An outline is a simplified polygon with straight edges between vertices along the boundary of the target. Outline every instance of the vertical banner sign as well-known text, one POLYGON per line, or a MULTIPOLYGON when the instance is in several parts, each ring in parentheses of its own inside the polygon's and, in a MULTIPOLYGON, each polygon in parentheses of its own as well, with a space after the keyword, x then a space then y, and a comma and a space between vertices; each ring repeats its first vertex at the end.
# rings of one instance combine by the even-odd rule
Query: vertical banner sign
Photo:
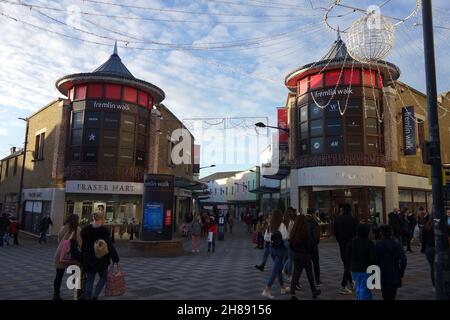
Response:
MULTIPOLYGON (((277 110, 277 127, 284 128, 288 128, 288 119, 287 108, 282 107, 278 107, 277 110)), ((280 145, 289 143, 288 142, 288 133, 283 130, 279 130, 279 143, 280 145)))
POLYGON ((144 181, 144 191, 143 210, 141 240, 147 241, 168 240, 172 240, 172 215, 174 203, 174 178, 172 175, 156 174, 145 174, 144 181))
POLYGON ((194 160, 193 173, 199 173, 200 171, 200 145, 194 144, 194 160))
POLYGON ((403 131, 404 151, 404 155, 416 155, 415 127, 415 121, 414 106, 408 106, 402 109, 403 131))

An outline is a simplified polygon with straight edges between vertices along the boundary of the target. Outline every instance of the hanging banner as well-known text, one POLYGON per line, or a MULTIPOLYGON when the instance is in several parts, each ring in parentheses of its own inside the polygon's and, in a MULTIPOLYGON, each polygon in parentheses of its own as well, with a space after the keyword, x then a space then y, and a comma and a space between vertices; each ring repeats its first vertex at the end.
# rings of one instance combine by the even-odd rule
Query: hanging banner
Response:
MULTIPOLYGON (((277 127, 284 128, 288 129, 288 119, 287 108, 282 107, 278 107, 277 110, 277 127)), ((288 136, 287 132, 283 130, 279 130, 279 144, 287 144, 288 142, 288 136)))
POLYGON ((415 121, 414 106, 408 106, 402 109, 403 131, 404 151, 404 155, 416 155, 416 151, 415 128, 415 121))

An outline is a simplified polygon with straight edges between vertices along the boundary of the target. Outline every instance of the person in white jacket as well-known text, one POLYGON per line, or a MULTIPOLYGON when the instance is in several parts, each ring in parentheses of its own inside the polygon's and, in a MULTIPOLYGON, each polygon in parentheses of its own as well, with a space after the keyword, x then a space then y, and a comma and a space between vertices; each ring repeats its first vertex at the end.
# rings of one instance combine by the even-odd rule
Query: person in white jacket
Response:
POLYGON ((282 268, 283 270, 283 261, 287 254, 287 249, 285 245, 285 242, 289 237, 287 229, 283 222, 283 213, 278 210, 273 212, 269 229, 271 233, 271 255, 274 261, 271 274, 268 280, 265 288, 262 293, 263 296, 271 299, 275 298, 272 293, 271 289, 276 277, 278 277, 279 282, 281 289, 281 294, 288 294, 290 291, 289 287, 285 287, 283 283, 282 268))

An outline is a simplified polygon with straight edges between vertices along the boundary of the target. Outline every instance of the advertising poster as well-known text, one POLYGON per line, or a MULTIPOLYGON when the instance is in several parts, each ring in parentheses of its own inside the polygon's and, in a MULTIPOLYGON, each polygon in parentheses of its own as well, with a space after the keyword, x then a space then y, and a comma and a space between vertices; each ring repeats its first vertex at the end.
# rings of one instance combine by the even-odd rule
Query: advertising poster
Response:
POLYGON ((144 222, 143 226, 145 231, 163 232, 163 204, 161 203, 146 203, 144 209, 144 222))

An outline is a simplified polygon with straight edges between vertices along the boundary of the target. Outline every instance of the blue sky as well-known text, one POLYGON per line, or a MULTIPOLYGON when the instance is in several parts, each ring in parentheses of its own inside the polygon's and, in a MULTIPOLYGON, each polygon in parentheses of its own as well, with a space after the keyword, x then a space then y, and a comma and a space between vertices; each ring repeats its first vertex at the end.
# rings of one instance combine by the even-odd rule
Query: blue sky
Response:
MULTIPOLYGON (((276 122, 276 106, 283 106, 288 92, 284 85, 284 78, 288 72, 301 65, 316 61, 325 53, 337 36, 326 28, 322 20, 324 12, 317 7, 329 7, 331 0, 311 0, 316 9, 311 8, 309 0, 269 0, 129 1, 105 0, 83 1, 79 0, 65 1, 23 0, 21 4, 32 4, 32 8, 14 4, 15 0, 0 0, 0 71, 0 157, 8 155, 10 146, 22 146, 25 126, 17 117, 26 117, 60 95, 54 85, 57 78, 71 73, 91 71, 108 59, 112 51, 113 39, 117 39, 122 60, 135 77, 148 81, 162 88, 166 94, 165 104, 181 119, 199 117, 211 118, 224 117, 267 117, 272 125, 276 122), (113 5, 111 3, 145 7, 140 9, 113 5)), ((425 87, 422 30, 420 10, 417 16, 396 28, 396 43, 392 53, 385 59, 398 65, 402 71, 401 80, 424 92, 425 87)), ((448 54, 450 29, 437 28, 435 36, 438 83, 439 92, 450 91, 448 54)), ((382 7, 382 14, 402 18, 414 9, 414 0, 391 0, 382 7)), ((450 5, 447 0, 433 1, 435 25, 449 27, 450 5)), ((344 29, 362 15, 340 7, 330 15, 345 15, 340 18, 331 18, 330 23, 344 29)), ((240 162, 202 171, 202 175, 215 171, 248 168, 256 163, 249 161, 240 162)), ((372 4, 380 4, 386 1, 344 1, 340 3, 365 8, 372 4)), ((200 165, 210 165, 212 160, 205 154, 200 165)), ((243 150, 231 147, 228 152, 235 153, 243 150)))

